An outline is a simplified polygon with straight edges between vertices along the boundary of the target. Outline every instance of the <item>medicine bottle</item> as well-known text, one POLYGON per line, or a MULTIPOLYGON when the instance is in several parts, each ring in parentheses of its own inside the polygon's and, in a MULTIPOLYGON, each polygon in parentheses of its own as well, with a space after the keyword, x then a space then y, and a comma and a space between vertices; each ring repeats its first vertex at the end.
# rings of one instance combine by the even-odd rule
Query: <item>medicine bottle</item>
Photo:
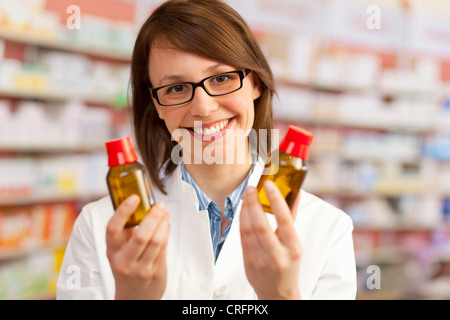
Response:
POLYGON ((126 228, 139 224, 155 203, 154 197, 150 185, 147 173, 143 165, 138 162, 138 157, 132 144, 130 137, 125 137, 120 139, 111 141, 106 143, 109 171, 107 175, 107 183, 114 209, 115 209, 130 195, 135 194, 140 197, 140 202, 138 207, 126 223, 126 228))
POLYGON ((266 180, 271 180, 278 188, 285 199, 291 211, 298 196, 307 172, 307 161, 309 154, 309 148, 313 138, 313 134, 303 129, 293 126, 289 126, 288 130, 284 138, 281 142, 279 146, 278 152, 273 152, 270 161, 266 166, 257 187, 258 196, 264 210, 269 213, 273 213, 263 185, 266 180))

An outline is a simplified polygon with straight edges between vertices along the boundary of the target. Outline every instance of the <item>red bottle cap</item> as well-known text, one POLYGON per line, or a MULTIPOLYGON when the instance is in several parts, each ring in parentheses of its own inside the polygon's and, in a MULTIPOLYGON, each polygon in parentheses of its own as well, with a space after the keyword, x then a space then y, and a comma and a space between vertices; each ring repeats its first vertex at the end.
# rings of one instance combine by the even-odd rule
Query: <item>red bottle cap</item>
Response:
POLYGON ((285 137, 280 144, 279 149, 284 152, 295 157, 307 160, 309 156, 309 148, 313 138, 313 134, 303 129, 299 128, 295 126, 289 126, 288 130, 285 137))
POLYGON ((108 156, 108 166, 112 167, 129 163, 136 162, 138 159, 137 153, 136 153, 134 148, 130 137, 125 137, 120 139, 111 141, 106 143, 106 147, 108 156))

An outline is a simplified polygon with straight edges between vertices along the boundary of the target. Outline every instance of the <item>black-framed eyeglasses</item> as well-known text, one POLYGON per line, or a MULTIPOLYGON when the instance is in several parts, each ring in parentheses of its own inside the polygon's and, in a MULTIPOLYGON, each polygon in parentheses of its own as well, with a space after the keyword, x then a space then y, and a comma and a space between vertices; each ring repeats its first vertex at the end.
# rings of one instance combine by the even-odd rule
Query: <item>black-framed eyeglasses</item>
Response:
POLYGON ((211 96, 223 96, 234 92, 242 88, 243 84, 243 79, 252 71, 249 69, 243 69, 243 70, 227 72, 214 75, 206 78, 197 83, 191 82, 183 82, 162 86, 157 88, 151 89, 151 94, 157 101, 160 106, 175 106, 184 104, 194 99, 195 91, 196 87, 202 87, 207 94, 211 96))

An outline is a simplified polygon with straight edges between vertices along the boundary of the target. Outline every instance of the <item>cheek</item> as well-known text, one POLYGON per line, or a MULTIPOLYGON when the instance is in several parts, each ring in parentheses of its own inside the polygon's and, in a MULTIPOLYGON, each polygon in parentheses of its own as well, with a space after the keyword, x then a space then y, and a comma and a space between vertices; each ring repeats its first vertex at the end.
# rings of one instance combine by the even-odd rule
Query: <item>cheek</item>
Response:
POLYGON ((171 133, 178 128, 179 128, 179 119, 182 119, 181 115, 177 115, 177 112, 173 112, 176 110, 164 110, 161 108, 156 107, 157 110, 159 118, 165 122, 166 127, 170 133, 171 133))
POLYGON ((254 120, 254 104, 253 100, 247 100, 241 104, 242 108, 238 111, 242 116, 243 118, 242 120, 246 122, 242 124, 247 128, 247 129, 252 128, 254 120))
POLYGON ((160 119, 164 120, 164 113, 161 108, 158 104, 155 99, 153 99, 153 103, 155 107, 157 112, 160 119))
POLYGON ((246 92, 246 94, 233 101, 230 105, 230 109, 231 109, 237 114, 245 118, 249 121, 253 122, 254 112, 254 101, 253 101, 251 92, 246 92))

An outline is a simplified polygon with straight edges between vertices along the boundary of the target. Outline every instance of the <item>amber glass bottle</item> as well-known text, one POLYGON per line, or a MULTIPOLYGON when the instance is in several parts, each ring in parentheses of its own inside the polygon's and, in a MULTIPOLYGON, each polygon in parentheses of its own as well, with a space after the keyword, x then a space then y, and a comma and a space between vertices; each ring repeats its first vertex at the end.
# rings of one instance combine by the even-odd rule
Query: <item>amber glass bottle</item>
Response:
POLYGON ((307 171, 307 161, 309 154, 309 148, 313 138, 313 134, 303 129, 293 126, 289 126, 287 133, 285 137, 280 144, 278 152, 273 152, 269 163, 267 164, 258 184, 257 189, 259 200, 266 212, 273 213, 267 196, 263 187, 265 180, 270 180, 274 182, 287 202, 289 207, 292 208, 297 198, 306 175, 307 171))
POLYGON ((130 137, 125 137, 120 139, 108 142, 106 144, 108 156, 108 165, 110 168, 107 177, 107 184, 114 208, 115 209, 128 197, 133 194, 138 195, 141 200, 138 207, 128 221, 125 227, 131 227, 139 224, 155 203, 153 194, 150 185, 148 176, 143 165, 138 162, 138 158, 131 141, 130 137))

